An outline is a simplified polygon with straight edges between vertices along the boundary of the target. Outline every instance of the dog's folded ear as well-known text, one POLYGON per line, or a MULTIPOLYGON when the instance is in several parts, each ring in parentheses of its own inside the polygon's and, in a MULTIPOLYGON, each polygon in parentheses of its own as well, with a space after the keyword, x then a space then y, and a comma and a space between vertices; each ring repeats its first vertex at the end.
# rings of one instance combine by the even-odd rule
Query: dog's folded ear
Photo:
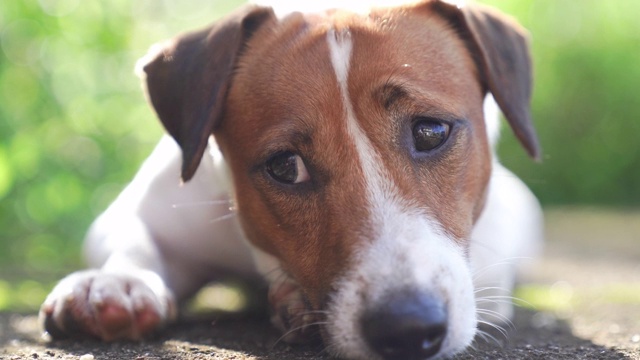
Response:
POLYGON ((539 160, 541 152, 535 129, 531 120, 530 107, 532 84, 532 71, 527 32, 514 21, 488 7, 475 4, 458 7, 438 0, 432 3, 436 11, 446 17, 463 38, 478 65, 484 85, 493 95, 515 134, 530 156, 539 160))
POLYGON ((154 46, 146 56, 141 59, 136 67, 147 88, 147 95, 159 118, 168 132, 177 142, 182 150, 183 160, 181 176, 183 181, 188 181, 195 173, 205 150, 210 135, 223 116, 225 100, 237 60, 247 41, 258 28, 267 22, 276 19, 273 11, 269 8, 247 5, 217 22, 208 28, 197 32, 188 33, 154 46))

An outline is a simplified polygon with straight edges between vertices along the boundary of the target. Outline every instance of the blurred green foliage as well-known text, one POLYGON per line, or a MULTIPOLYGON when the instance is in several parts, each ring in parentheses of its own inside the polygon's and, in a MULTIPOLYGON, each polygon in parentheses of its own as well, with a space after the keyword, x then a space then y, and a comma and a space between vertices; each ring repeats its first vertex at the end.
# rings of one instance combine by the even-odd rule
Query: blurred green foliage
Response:
MULTIPOLYGON (((16 283, 17 279, 36 278, 49 282, 80 266, 81 241, 91 221, 110 203, 129 180, 162 134, 161 126, 148 106, 133 70, 136 60, 145 54, 152 44, 185 30, 206 25, 236 7, 240 2, 221 2, 198 0, 174 1, 128 1, 39 0, 35 1, 0 1, 0 307, 29 305, 21 294, 33 294, 32 282, 16 283)), ((35 303, 42 301, 42 296, 35 296, 35 303)))
POLYGON ((504 163, 525 180, 545 205, 596 205, 636 207, 640 204, 640 48, 640 22, 636 19, 640 11, 640 1, 632 0, 603 1, 599 0, 483 0, 514 16, 531 32, 535 71, 535 88, 533 102, 533 114, 544 151, 543 163, 531 165, 509 132, 503 131, 503 142, 500 153, 504 163))
MULTIPOLYGON (((5 281, 32 276, 51 280, 78 266, 81 239, 90 223, 117 195, 158 140, 162 130, 145 100, 133 70, 136 59, 144 55, 151 44, 179 32, 205 25, 236 7, 240 1, 170 0, 121 0, 99 1, 66 0, 0 1, 0 281, 0 304, 9 304, 1 289, 20 288, 5 281)), ((544 205, 581 204, 637 206, 640 202, 640 99, 638 92, 640 81, 640 2, 635 0, 489 0, 483 1, 513 15, 532 32, 536 77, 533 111, 544 151, 543 164, 531 163, 508 130, 504 132, 500 158, 532 187, 544 205)))

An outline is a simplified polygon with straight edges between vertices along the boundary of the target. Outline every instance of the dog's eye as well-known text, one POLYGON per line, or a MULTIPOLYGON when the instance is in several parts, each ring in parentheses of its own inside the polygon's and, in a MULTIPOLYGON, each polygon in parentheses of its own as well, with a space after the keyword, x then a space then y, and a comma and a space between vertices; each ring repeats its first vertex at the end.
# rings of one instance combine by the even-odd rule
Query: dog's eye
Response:
POLYGON ((413 125, 413 137, 416 150, 424 152, 432 150, 444 143, 448 136, 450 128, 449 124, 439 121, 428 119, 421 119, 413 125))
POLYGON ((288 151, 279 153, 269 159, 266 164, 267 171, 272 178, 282 183, 291 184, 301 183, 309 180, 311 178, 301 157, 291 152, 288 151))

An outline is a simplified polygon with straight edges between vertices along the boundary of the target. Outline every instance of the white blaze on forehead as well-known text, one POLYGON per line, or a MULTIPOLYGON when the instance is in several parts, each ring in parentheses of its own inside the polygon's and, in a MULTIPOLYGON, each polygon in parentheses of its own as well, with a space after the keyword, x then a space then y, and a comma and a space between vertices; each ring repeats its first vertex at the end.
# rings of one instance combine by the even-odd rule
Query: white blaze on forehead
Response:
MULTIPOLYGON (((337 32, 335 29, 330 29, 327 33, 327 39, 330 51, 331 61, 334 68, 343 99, 347 102, 344 104, 350 106, 350 102, 348 96, 347 81, 349 69, 351 54, 353 46, 352 44, 351 33, 346 29, 337 32)), ((352 110, 348 108, 347 111, 352 110)))
POLYGON ((369 139, 358 123, 350 98, 348 88, 348 79, 353 43, 352 37, 348 29, 338 31, 332 29, 327 32, 327 39, 330 51, 331 61, 336 75, 345 112, 346 122, 348 132, 356 147, 359 162, 362 168, 365 182, 370 202, 370 205, 377 207, 381 202, 375 200, 382 200, 386 197, 383 191, 383 181, 389 182, 390 187, 394 186, 381 169, 381 157, 371 143, 369 139))

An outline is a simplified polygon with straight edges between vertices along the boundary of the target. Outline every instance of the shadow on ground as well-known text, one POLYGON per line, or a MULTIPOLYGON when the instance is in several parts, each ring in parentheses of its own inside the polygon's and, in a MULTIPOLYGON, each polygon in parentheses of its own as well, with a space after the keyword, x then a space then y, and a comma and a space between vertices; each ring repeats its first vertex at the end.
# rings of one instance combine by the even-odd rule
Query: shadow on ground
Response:
MULTIPOLYGON (((572 359, 640 359, 640 246, 640 212, 547 211, 547 248, 542 262, 535 270, 529 284, 520 289, 530 291, 526 298, 539 304, 529 304, 546 311, 535 311, 519 307, 507 337, 494 329, 482 329, 490 333, 486 340, 478 339, 471 350, 456 357, 456 360, 499 359, 572 359)), ((137 359, 221 359, 308 360, 331 359, 320 345, 313 347, 292 347, 278 341, 279 335, 269 324, 266 318, 253 315, 201 315, 186 317, 156 337, 140 343, 118 343, 108 344, 92 341, 63 341, 49 342, 41 338, 35 314, 0 313, 0 359, 137 359)))
MULTIPOLYGON (((272 328, 266 319, 254 316, 217 317, 213 315, 202 315, 184 319, 155 338, 139 343, 122 343, 106 344, 89 340, 80 341, 70 340, 49 342, 41 338, 37 326, 37 321, 33 315, 0 314, 0 358, 13 359, 29 358, 34 359, 71 359, 75 358, 116 359, 229 359, 299 360, 331 359, 321 346, 291 347, 278 341, 279 336, 272 328)), ((457 360, 476 359, 636 359, 640 357, 640 350, 623 350, 601 346, 587 340, 574 336, 568 323, 548 313, 536 312, 521 308, 517 310, 513 328, 509 330, 508 340, 496 330, 485 329, 494 339, 478 340, 474 345, 475 349, 458 356, 457 360)))

